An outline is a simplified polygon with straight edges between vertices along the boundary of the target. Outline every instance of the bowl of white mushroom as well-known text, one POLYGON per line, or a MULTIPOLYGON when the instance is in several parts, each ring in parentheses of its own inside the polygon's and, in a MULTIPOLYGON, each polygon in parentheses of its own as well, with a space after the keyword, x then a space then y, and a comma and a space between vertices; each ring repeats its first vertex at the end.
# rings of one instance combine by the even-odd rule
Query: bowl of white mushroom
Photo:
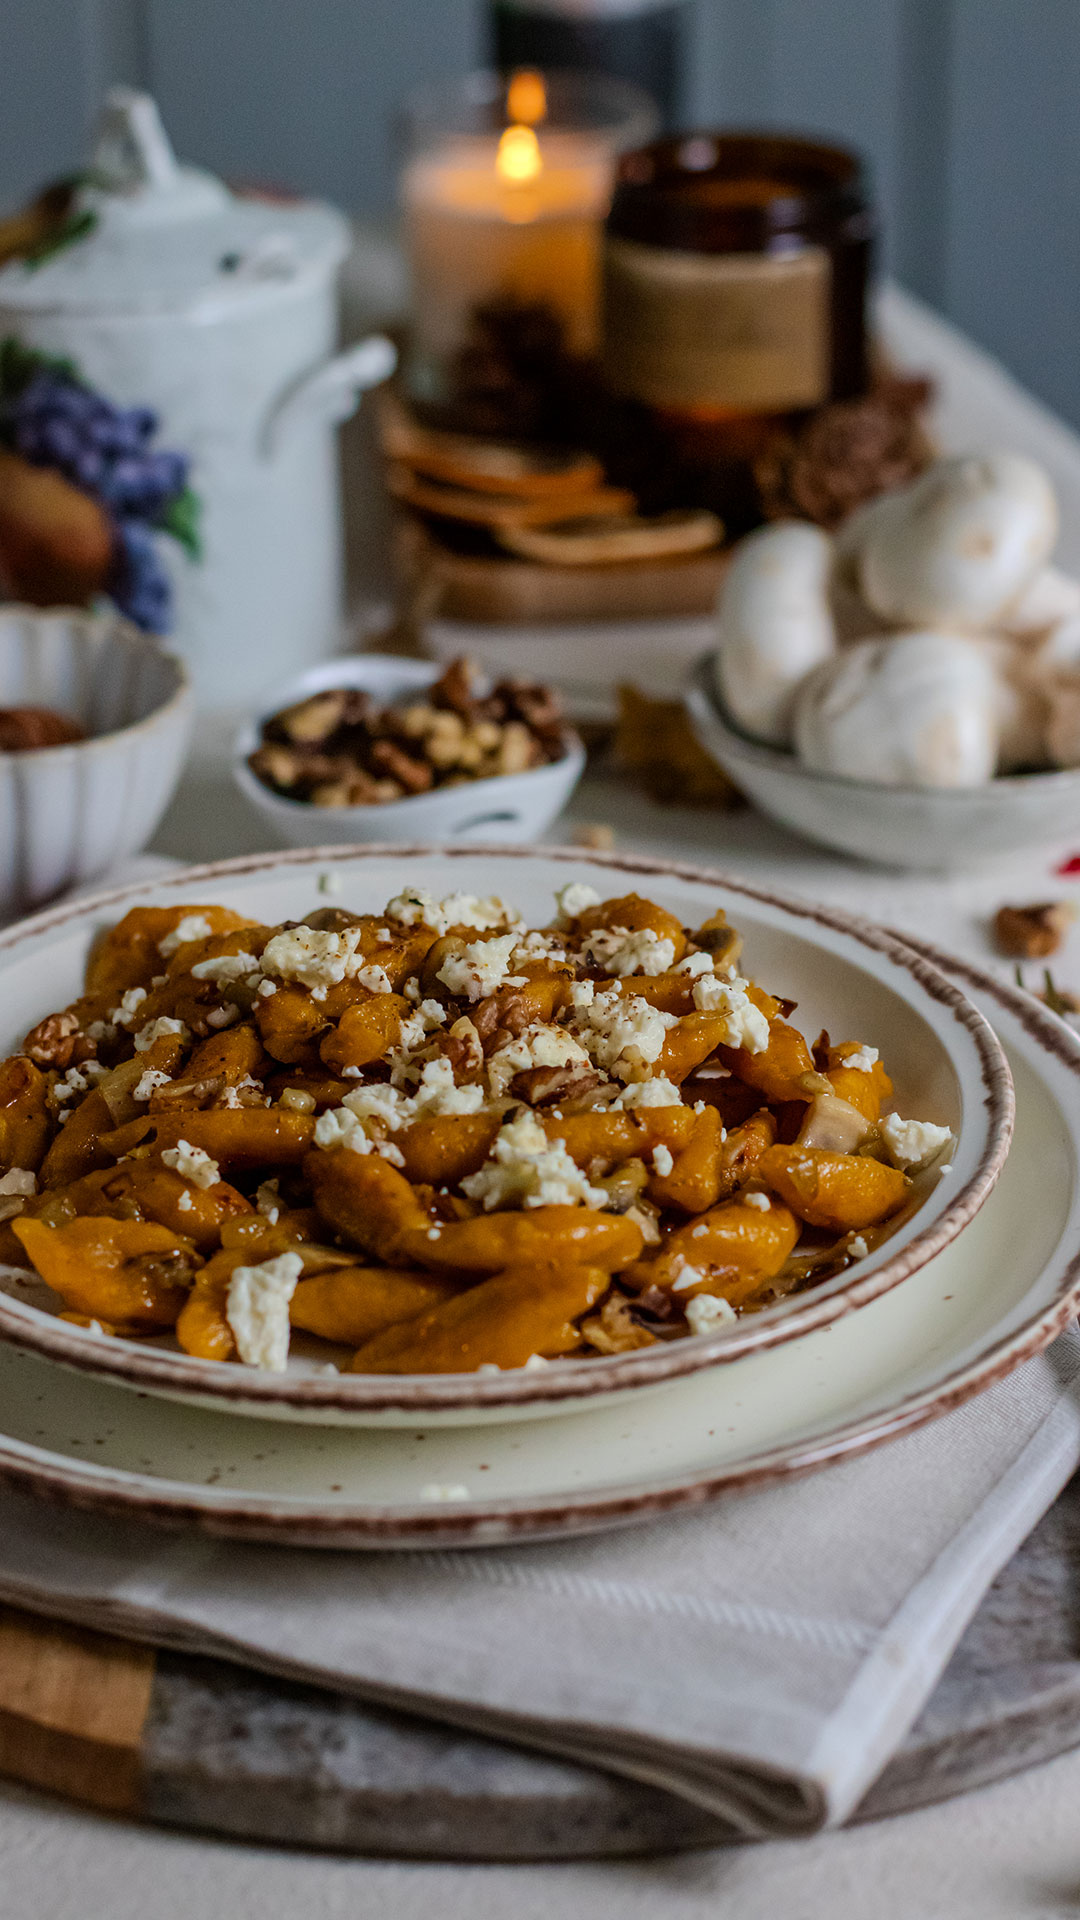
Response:
POLYGON ((807 522, 779 521, 749 534, 736 548, 719 597, 717 649, 697 665, 685 697, 698 737, 722 768, 761 809, 806 836, 850 854, 897 866, 950 869, 1080 833, 1080 584, 1052 564, 1059 514, 1050 481, 1035 463, 1016 454, 996 453, 938 460, 916 481, 870 502, 832 536, 807 522))

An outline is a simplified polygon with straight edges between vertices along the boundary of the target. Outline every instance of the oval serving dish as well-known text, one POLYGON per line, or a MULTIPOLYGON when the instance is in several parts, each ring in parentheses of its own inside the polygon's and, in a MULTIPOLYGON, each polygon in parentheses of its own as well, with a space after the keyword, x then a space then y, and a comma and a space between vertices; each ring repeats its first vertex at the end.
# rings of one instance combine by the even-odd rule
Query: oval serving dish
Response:
POLYGON ((377 654, 362 654, 330 660, 279 686, 261 701, 258 717, 239 731, 234 744, 234 778, 241 792, 286 844, 305 848, 317 843, 389 842, 415 840, 528 842, 542 834, 566 805, 585 768, 585 749, 571 727, 566 728, 565 752, 558 760, 517 773, 470 781, 383 803, 329 808, 276 793, 252 772, 247 759, 260 743, 260 727, 269 717, 317 693, 343 687, 365 691, 381 702, 391 703, 433 685, 444 669, 437 664, 377 654))
POLYGON ((693 867, 566 850, 381 848, 321 849, 215 863, 59 907, 0 936, 0 982, 6 1014, 4 1046, 14 1045, 47 1008, 64 1004, 77 989, 88 949, 97 932, 136 904, 220 901, 269 922, 301 920, 318 905, 330 869, 337 900, 354 908, 377 908, 407 880, 438 895, 461 889, 498 893, 536 924, 550 918, 554 890, 580 878, 608 894, 638 887, 690 922, 721 905, 745 936, 748 967, 798 1003, 806 1030, 838 1024, 879 1046, 894 1076, 898 1108, 950 1127, 955 1137, 951 1160, 917 1176, 911 1199, 874 1251, 838 1276, 712 1333, 628 1353, 491 1374, 389 1375, 332 1374, 296 1349, 284 1376, 193 1358, 160 1341, 134 1344, 69 1324, 19 1291, 14 1269, 0 1269, 0 1338, 97 1377, 221 1411, 341 1426, 471 1424, 572 1412, 794 1339, 850 1312, 902 1282, 964 1230, 989 1195, 1008 1153, 1013 1115, 1013 1087, 1002 1050, 983 1016, 935 966, 890 934, 842 913, 777 896, 693 867))
POLYGON ((754 740, 737 728, 716 699, 710 654, 694 668, 683 696, 698 742, 757 808, 800 835, 850 856, 900 868, 949 871, 1067 838, 1080 831, 1080 770, 1003 775, 976 786, 951 788, 887 785, 818 771, 803 766, 794 753, 754 740))

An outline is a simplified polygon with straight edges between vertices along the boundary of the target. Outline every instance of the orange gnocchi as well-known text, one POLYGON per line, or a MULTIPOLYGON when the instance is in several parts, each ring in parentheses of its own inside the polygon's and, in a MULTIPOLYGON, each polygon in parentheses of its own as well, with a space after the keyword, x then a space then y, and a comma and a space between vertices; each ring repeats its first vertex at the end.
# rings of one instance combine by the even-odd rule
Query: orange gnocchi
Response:
POLYGON ((548 925, 534 929, 499 899, 405 889, 376 914, 323 907, 302 923, 266 927, 218 905, 132 909, 96 946, 80 999, 42 1020, 0 1071, 0 1224, 4 1258, 31 1264, 68 1316, 118 1339, 169 1339, 199 1359, 280 1371, 293 1343, 329 1364, 364 1372, 450 1372, 595 1358, 701 1333, 840 1269, 868 1250, 866 1238, 918 1199, 911 1175, 948 1148, 948 1129, 889 1113, 893 1085, 872 1044, 807 1040, 790 1019, 795 1006, 737 971, 742 942, 719 911, 695 928, 635 892, 603 900, 587 885, 563 887, 548 925))

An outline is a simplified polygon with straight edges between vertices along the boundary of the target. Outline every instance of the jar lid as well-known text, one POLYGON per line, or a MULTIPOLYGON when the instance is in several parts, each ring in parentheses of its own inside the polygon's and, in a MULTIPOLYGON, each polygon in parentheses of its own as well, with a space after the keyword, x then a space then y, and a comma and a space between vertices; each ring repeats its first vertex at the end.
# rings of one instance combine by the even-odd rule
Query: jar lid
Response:
POLYGON ((87 173, 74 198, 69 218, 72 238, 40 263, 16 259, 0 270, 0 307, 29 313, 52 312, 133 314, 189 313, 206 322, 245 306, 276 300, 300 282, 324 279, 343 259, 349 247, 349 224, 336 210, 317 202, 282 203, 234 195, 214 174, 178 163, 152 97, 119 86, 108 94, 87 173))
POLYGON ((825 242, 870 234, 863 165, 852 151, 791 136, 697 132, 659 141, 621 157, 606 231, 611 235, 671 250, 708 253, 770 251, 792 238, 825 242))

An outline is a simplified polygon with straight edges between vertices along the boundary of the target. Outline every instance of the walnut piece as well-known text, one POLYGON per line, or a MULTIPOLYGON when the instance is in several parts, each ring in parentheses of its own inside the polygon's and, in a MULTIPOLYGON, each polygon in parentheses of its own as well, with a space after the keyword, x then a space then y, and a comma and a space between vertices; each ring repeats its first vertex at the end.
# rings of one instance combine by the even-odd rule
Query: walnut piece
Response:
POLYGON ((600 1084, 601 1074, 593 1068, 571 1065, 567 1066, 542 1066, 521 1071, 511 1080, 509 1091, 514 1098, 525 1101, 534 1107, 547 1105, 578 1097, 591 1091, 600 1084))
POLYGON ((1046 958, 1059 951, 1071 925, 1077 917, 1077 909, 1072 902, 1046 902, 1022 906, 1001 906, 994 919, 994 931, 998 946, 1008 956, 1022 959, 1046 958))
POLYGON ((70 1066, 79 1064, 96 1055, 96 1045, 82 1033, 78 1015, 71 1011, 52 1015, 42 1021, 26 1036, 22 1050, 38 1067, 65 1072, 70 1066))

